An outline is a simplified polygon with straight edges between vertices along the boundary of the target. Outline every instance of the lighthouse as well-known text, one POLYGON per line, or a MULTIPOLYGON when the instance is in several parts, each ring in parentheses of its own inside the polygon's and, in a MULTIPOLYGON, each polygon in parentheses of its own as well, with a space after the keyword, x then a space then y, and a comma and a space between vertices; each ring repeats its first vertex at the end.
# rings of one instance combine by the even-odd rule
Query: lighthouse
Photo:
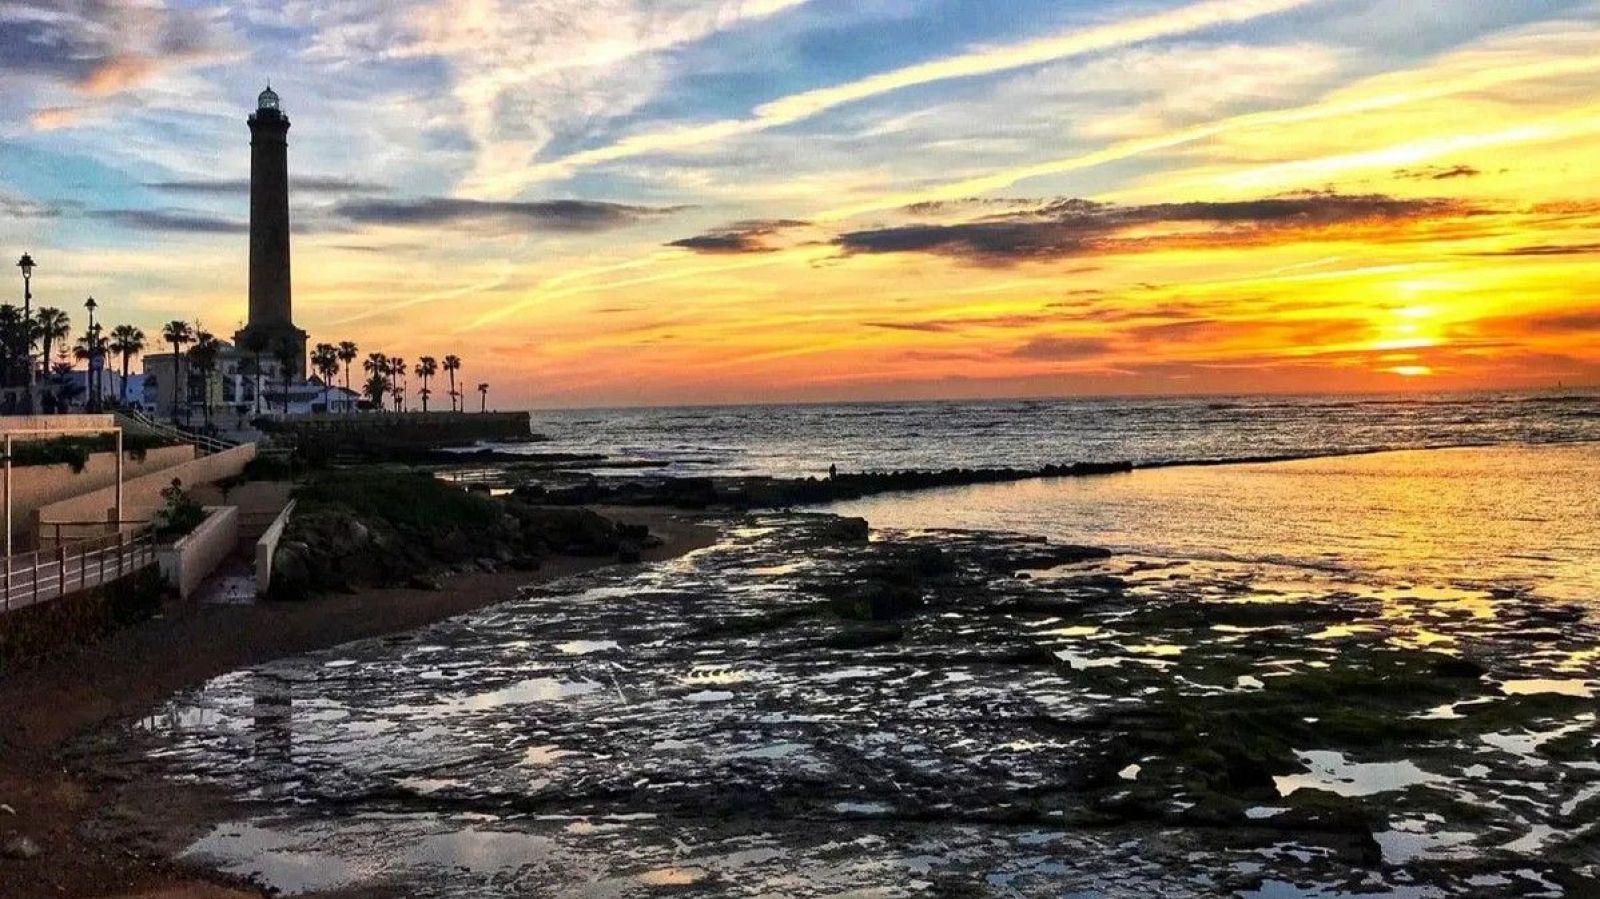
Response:
POLYGON ((307 333, 295 326, 292 319, 290 224, 288 200, 287 134, 291 124, 281 108, 279 95, 268 86, 259 96, 257 110, 247 118, 251 136, 251 168, 248 303, 248 322, 234 337, 239 348, 274 359, 281 357, 290 360, 291 377, 298 382, 305 379, 307 333))

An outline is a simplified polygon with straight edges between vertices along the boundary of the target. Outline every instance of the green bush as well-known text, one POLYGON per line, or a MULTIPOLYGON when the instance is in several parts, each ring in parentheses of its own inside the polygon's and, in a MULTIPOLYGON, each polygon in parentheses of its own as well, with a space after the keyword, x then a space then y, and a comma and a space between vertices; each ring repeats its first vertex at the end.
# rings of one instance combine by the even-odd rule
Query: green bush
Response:
POLYGON ((295 496, 304 512, 314 511, 318 506, 336 506, 348 509, 364 520, 373 519, 420 531, 431 531, 453 526, 469 529, 490 528, 498 523, 501 512, 488 497, 466 492, 425 473, 367 468, 327 471, 316 474, 296 490, 295 496))
POLYGON ((183 489, 181 480, 175 478, 169 487, 162 489, 161 494, 166 504, 157 514, 155 521, 155 535, 158 540, 165 542, 175 541, 193 532, 204 521, 206 514, 203 507, 183 489))
MULTIPOLYGON (((19 441, 13 442, 12 463, 16 467, 41 465, 68 464, 76 474, 83 470, 91 454, 114 452, 116 439, 110 434, 99 435, 67 436, 42 440, 19 441)), ((135 461, 143 461, 149 449, 178 445, 180 441, 163 437, 139 434, 124 433, 123 452, 135 461)))

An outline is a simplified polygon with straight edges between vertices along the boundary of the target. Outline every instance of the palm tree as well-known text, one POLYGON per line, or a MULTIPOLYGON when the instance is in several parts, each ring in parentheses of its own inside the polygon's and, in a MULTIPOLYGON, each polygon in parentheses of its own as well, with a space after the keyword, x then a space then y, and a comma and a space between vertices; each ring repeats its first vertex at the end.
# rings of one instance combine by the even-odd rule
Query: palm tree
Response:
POLYGON ((389 359, 390 390, 396 401, 396 412, 403 411, 401 404, 403 387, 400 381, 407 372, 405 360, 401 357, 396 356, 389 359))
MULTIPOLYGON (((106 347, 106 339, 101 334, 100 329, 97 325, 93 330, 83 335, 75 342, 71 351, 72 358, 85 364, 85 377, 84 382, 89 392, 87 402, 92 402, 98 385, 92 383, 92 360, 97 352, 104 354, 106 347)), ((67 345, 63 344, 59 347, 65 353, 67 345)))
POLYGON ((337 348, 338 359, 344 364, 344 386, 346 391, 350 391, 350 371, 351 365, 358 357, 359 348, 354 341, 341 341, 337 348))
POLYGON ((263 332, 256 330, 246 330, 240 343, 252 355, 251 368, 254 390, 253 397, 254 413, 258 415, 264 411, 262 401, 263 393, 262 378, 264 371, 262 364, 262 356, 269 348, 269 340, 263 332))
POLYGON ((127 406, 127 388, 131 356, 142 352, 145 347, 145 333, 133 325, 116 325, 112 330, 109 350, 121 356, 122 380, 119 398, 120 405, 127 406))
POLYGON ((324 409, 331 412, 329 405, 329 392, 333 379, 337 376, 341 361, 338 347, 327 343, 319 343, 314 348, 311 355, 311 364, 323 380, 324 394, 324 409))
POLYGON ((278 371, 283 391, 282 398, 283 410, 285 415, 289 414, 289 409, 291 377, 299 357, 303 352, 303 345, 299 345, 288 339, 281 339, 273 348, 274 358, 278 365, 278 371))
POLYGON ((430 379, 438 373, 438 364, 436 358, 429 356, 424 356, 419 358, 415 371, 422 383, 418 394, 422 401, 422 410, 425 414, 428 410, 428 399, 431 394, 429 387, 430 379))
POLYGON ((479 384, 477 389, 480 394, 480 412, 486 412, 486 401, 489 384, 485 382, 479 384))
POLYGON ((383 408, 384 397, 388 387, 388 379, 384 374, 374 371, 368 378, 365 384, 364 391, 372 406, 381 412, 383 408))
POLYGON ((369 375, 365 392, 373 402, 378 412, 384 411, 383 398, 388 389, 389 362, 387 357, 381 352, 369 353, 363 364, 364 369, 369 375), (375 380, 382 383, 381 389, 374 394, 372 387, 375 380))
POLYGON ((182 346, 194 340, 194 330, 190 324, 181 320, 171 320, 163 327, 162 334, 163 341, 173 346, 173 422, 177 421, 179 397, 178 389, 181 378, 182 346))
POLYGON ((23 361, 26 357, 22 319, 22 309, 9 303, 2 303, 0 307, 0 350, 4 355, 3 382, 5 386, 16 386, 26 382, 27 371, 23 361))
POLYGON ((452 411, 458 411, 457 403, 460 396, 456 388, 456 374, 461 366, 461 359, 453 354, 445 355, 442 366, 449 378, 449 391, 452 411))
POLYGON ((47 369, 52 344, 64 343, 70 332, 70 319, 67 313, 55 307, 41 307, 34 312, 34 331, 42 344, 41 351, 45 366, 47 369))
POLYGON ((197 332, 194 345, 188 352, 188 359, 191 365, 200 375, 202 387, 202 408, 205 424, 209 428, 211 421, 211 378, 216 369, 222 347, 220 340, 209 332, 202 330, 197 332))
POLYGON ((89 362, 96 351, 104 352, 106 348, 106 339, 101 334, 98 325, 94 330, 81 336, 75 342, 71 351, 72 358, 80 362, 89 362))

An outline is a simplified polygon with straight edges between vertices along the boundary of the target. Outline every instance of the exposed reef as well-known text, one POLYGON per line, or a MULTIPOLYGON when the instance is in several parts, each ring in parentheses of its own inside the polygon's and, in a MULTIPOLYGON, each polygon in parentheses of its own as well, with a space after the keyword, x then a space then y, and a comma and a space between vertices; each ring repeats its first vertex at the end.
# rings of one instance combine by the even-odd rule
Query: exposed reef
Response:
POLYGON ((190 858, 240 874, 261 869, 317 889, 387 887, 435 897, 536 895, 564 882, 626 897, 674 884, 712 895, 818 895, 913 888, 936 895, 1058 896, 1080 890, 1117 895, 1550 895, 1592 884, 1600 866, 1600 732, 1595 713, 1597 627, 1579 610, 1516 593, 1378 588, 1307 570, 1132 558, 1010 534, 958 531, 868 533, 864 521, 822 515, 770 514, 730 520, 727 540, 664 568, 599 573, 530 590, 521 600, 399 637, 356 644, 227 676, 83 752, 150 772, 191 776, 257 800, 192 848, 190 858))

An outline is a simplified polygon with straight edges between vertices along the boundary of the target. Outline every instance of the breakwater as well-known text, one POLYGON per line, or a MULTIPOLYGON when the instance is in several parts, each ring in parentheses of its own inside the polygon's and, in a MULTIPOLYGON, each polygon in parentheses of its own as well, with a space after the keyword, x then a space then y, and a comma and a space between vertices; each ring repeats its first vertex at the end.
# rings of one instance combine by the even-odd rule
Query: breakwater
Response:
POLYGON ((533 439, 529 414, 525 412, 462 413, 433 412, 429 413, 380 413, 338 416, 293 416, 270 419, 263 423, 263 430, 272 435, 289 439, 306 455, 325 457, 343 455, 374 456, 452 446, 467 446, 480 441, 523 442, 533 439))

